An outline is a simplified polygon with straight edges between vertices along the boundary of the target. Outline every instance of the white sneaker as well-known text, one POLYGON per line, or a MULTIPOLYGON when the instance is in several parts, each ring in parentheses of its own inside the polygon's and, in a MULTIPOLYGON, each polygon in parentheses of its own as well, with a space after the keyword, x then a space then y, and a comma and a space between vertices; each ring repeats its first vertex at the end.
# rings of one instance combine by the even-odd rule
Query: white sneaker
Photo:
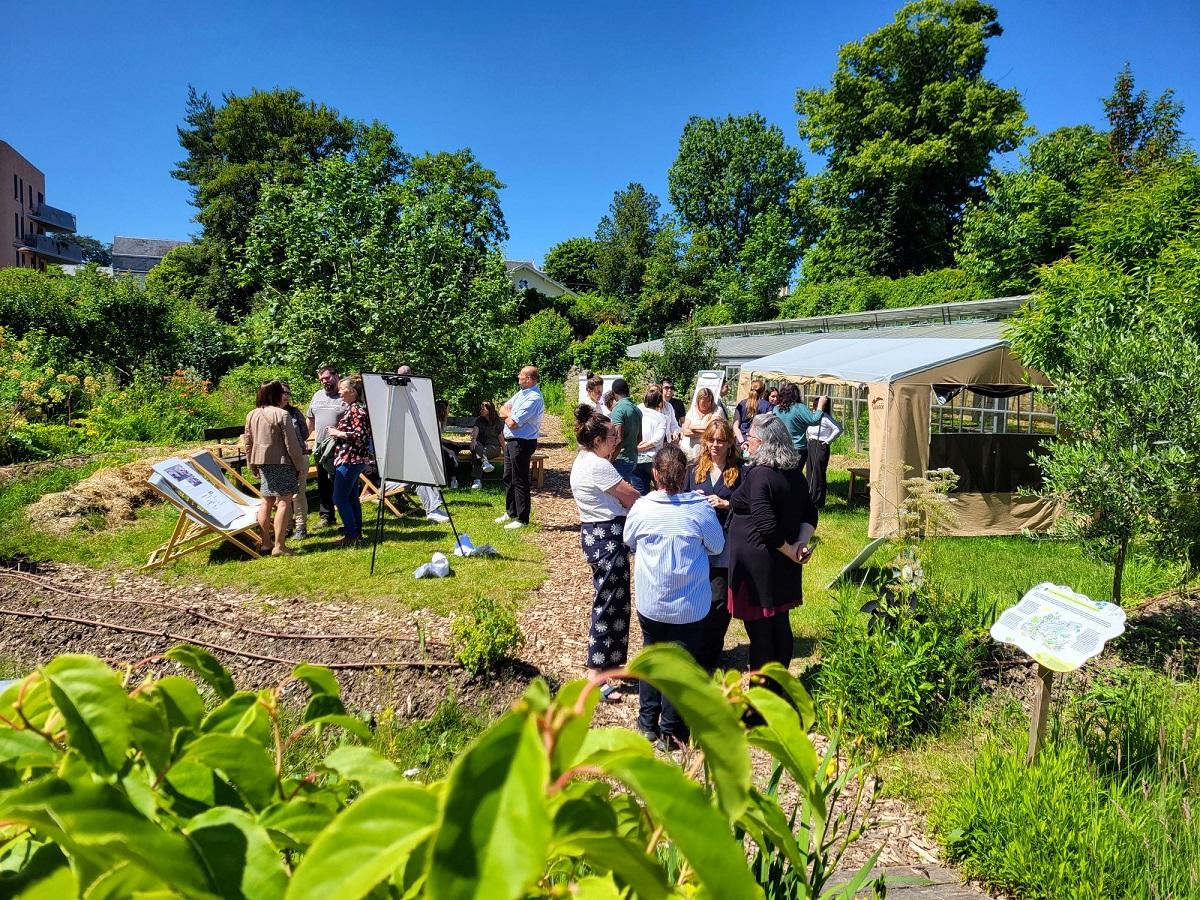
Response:
POLYGON ((513 520, 508 522, 503 526, 507 530, 516 530, 525 527, 526 523, 524 523, 518 520, 513 520))
POLYGON ((459 483, 456 477, 452 477, 451 482, 450 480, 449 488, 453 490, 459 488, 459 483))
POLYGON ((488 459, 485 458, 481 463, 482 470, 486 473, 490 473, 494 471, 495 467, 493 463, 488 459))
POLYGON ((438 524, 447 524, 450 520, 448 514, 438 511, 430 512, 426 517, 427 520, 438 524))
POLYGON ((509 522, 511 518, 507 513, 505 513, 493 519, 496 524, 503 524, 509 522))
POLYGON ((477 479, 472 482, 471 490, 482 490, 482 484, 481 480, 477 479))

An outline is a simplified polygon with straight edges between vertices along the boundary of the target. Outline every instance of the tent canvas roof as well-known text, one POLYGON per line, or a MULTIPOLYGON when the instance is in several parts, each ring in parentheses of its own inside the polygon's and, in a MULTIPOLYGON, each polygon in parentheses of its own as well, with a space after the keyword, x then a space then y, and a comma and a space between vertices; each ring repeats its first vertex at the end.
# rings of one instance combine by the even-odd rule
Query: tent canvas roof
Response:
POLYGON ((887 383, 1008 345, 1000 339, 902 338, 880 339, 821 339, 743 364, 743 372, 760 373, 784 373, 794 376, 863 383, 887 383))

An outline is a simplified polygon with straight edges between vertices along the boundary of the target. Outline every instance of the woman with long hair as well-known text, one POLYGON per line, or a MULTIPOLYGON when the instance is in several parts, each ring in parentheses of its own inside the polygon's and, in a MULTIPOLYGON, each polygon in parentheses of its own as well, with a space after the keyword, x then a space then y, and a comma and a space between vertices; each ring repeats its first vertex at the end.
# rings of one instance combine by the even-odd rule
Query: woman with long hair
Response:
POLYGON ((291 555, 294 551, 286 546, 287 529, 292 518, 293 498, 300 488, 300 475, 307 472, 307 460, 304 448, 285 408, 284 386, 278 379, 261 384, 256 396, 256 407, 247 416, 245 432, 246 459, 252 474, 260 478, 260 491, 263 498, 257 515, 262 539, 261 550, 275 555, 291 555))
POLYGON ((785 425, 772 413, 756 416, 748 437, 749 462, 731 499, 732 517, 729 528, 729 612, 743 621, 750 639, 750 669, 758 669, 773 660, 786 667, 790 663, 794 649, 788 611, 802 602, 802 566, 812 554, 809 543, 818 520, 802 470, 802 460, 785 425))
POLYGON ((822 414, 808 407, 802 400, 799 389, 794 383, 784 382, 779 389, 779 403, 773 413, 786 428, 790 436, 794 448, 799 454, 802 468, 807 460, 807 427, 820 423, 822 414))
POLYGON ((472 426, 469 435, 472 454, 472 490, 482 489, 482 474, 493 472, 494 466, 489 459, 494 456, 502 456, 505 442, 503 435, 504 422, 499 416, 494 403, 485 400, 480 404, 479 413, 472 426))
MULTIPOLYGON (((621 477, 611 460, 619 445, 619 433, 607 417, 586 404, 579 404, 574 412, 578 450, 570 472, 570 485, 581 519, 580 532, 581 546, 592 572, 594 591, 586 668, 593 675, 625 663, 628 651, 628 634, 631 612, 630 577, 628 551, 622 537, 628 510, 639 497, 637 490, 621 477)), ((605 682, 601 692, 602 699, 613 700, 618 689, 616 682, 605 682)))
POLYGON ((704 387, 697 391, 693 407, 688 411, 681 428, 683 439, 680 446, 690 457, 694 457, 705 429, 716 418, 724 419, 724 410, 718 405, 711 389, 704 387))
POLYGON ((765 397, 765 382, 756 379, 750 383, 749 395, 746 399, 739 401, 735 408, 734 419, 735 432, 739 437, 739 443, 744 446, 750 425, 756 414, 770 412, 771 408, 765 397))
POLYGON ((348 408, 339 415, 335 426, 326 432, 336 440, 334 456, 334 502, 343 523, 343 536, 334 542, 335 546, 355 545, 362 538, 362 512, 358 479, 371 457, 371 427, 366 407, 362 400, 362 381, 356 378, 343 378, 339 383, 339 395, 348 408))
MULTIPOLYGON (((735 450, 735 431, 724 419, 716 419, 705 429, 696 461, 688 466, 683 490, 701 493, 714 510, 727 536, 730 515, 731 497, 740 480, 741 472, 740 454, 735 450)), ((717 667, 730 619, 728 604, 728 549, 727 544, 719 554, 709 557, 709 581, 711 592, 711 607, 705 619, 704 635, 697 661, 709 672, 717 667)))

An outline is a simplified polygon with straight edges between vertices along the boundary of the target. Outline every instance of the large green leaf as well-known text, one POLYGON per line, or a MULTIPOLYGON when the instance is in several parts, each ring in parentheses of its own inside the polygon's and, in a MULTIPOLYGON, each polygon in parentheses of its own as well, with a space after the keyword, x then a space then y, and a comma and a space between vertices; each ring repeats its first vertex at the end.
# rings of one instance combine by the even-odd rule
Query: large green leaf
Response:
POLYGON ((553 847, 552 853, 582 859, 594 870, 612 872, 623 885, 628 885, 639 900, 655 900, 666 897, 670 890, 666 876, 657 860, 647 855, 643 847, 614 834, 580 833, 565 837, 553 847))
POLYGON ((149 766, 157 773, 162 772, 170 762, 172 744, 170 728, 162 694, 150 691, 144 691, 138 694, 129 696, 127 701, 132 743, 136 749, 140 750, 149 766))
POLYGON ((298 665, 293 669, 292 676, 304 682, 314 696, 324 694, 340 698, 340 686, 331 670, 326 667, 303 663, 298 665))
MULTIPOLYGON (((177 897, 178 893, 168 890, 165 882, 143 869, 130 863, 122 863, 106 871, 88 886, 84 900, 125 900, 132 897, 142 898, 177 897)), ((68 894, 60 894, 59 897, 71 896, 68 894)))
POLYGON ((235 735, 245 735, 260 743, 267 743, 272 733, 272 725, 269 713, 263 706, 258 695, 247 691, 238 691, 225 700, 204 718, 201 724, 201 731, 209 733, 221 733, 235 735))
POLYGON ((288 900, 355 900, 364 896, 394 871, 405 864, 408 854, 433 831, 437 820, 436 796, 424 787, 410 783, 387 784, 365 794, 347 808, 318 836, 294 873, 287 894, 288 900))
POLYGON ((708 893, 723 900, 757 900, 762 894, 750 873, 740 843, 733 839, 729 820, 711 804, 703 788, 687 777, 677 766, 653 757, 627 753, 599 754, 591 761, 634 791, 644 802, 651 815, 685 856, 708 893))
POLYGON ((166 676, 153 682, 148 690, 160 698, 170 726, 172 730, 186 727, 195 728, 199 726, 204 715, 205 705, 194 682, 180 676, 166 676))
POLYGON ((575 765, 586 764, 593 755, 600 753, 624 752, 639 753, 646 756, 654 756, 653 747, 645 738, 626 728, 593 728, 588 730, 576 755, 575 765))
POLYGON ((40 672, 34 672, 21 681, 9 686, 0 696, 0 715, 10 721, 17 721, 20 717, 16 710, 17 700, 21 699, 21 710, 25 718, 35 727, 43 730, 48 717, 55 711, 48 685, 40 672))
POLYGON ((269 803, 277 787, 274 765, 266 750, 259 744, 246 737, 222 734, 204 734, 188 744, 183 755, 177 764, 189 764, 202 766, 223 771, 231 783, 254 808, 260 809, 269 803))
POLYGON ((826 813, 824 799, 814 780, 818 763, 815 749, 807 734, 803 729, 796 711, 788 702, 775 693, 766 689, 755 687, 746 692, 747 699, 763 718, 763 724, 750 730, 749 740, 751 744, 769 752, 787 769, 799 788, 816 807, 816 811, 823 822, 826 813))
MULTIPOLYGON (((570 895, 574 900, 620 900, 622 895, 611 876, 586 876, 573 884, 570 895)), ((644 896, 638 893, 639 900, 644 896)))
POLYGON ((42 671, 48 683, 54 703, 66 721, 69 746, 78 751, 97 773, 112 774, 121 768, 130 745, 130 734, 127 696, 115 671, 95 657, 69 654, 59 656, 46 665, 42 671))
POLYGON ((228 698, 234 694, 235 687, 231 676, 221 663, 209 652, 201 648, 185 644, 170 649, 163 655, 168 659, 177 662, 192 671, 212 687, 222 699, 228 698))
POLYGON ((768 842, 781 849, 790 863, 799 873, 806 872, 808 860, 796 841, 786 816, 774 797, 764 795, 752 789, 750 805, 738 824, 755 834, 760 847, 768 842))
POLYGON ((249 900, 265 900, 282 897, 287 887, 288 877, 278 850, 271 841, 266 830, 243 811, 221 806, 207 811, 190 820, 184 830, 200 855, 221 895, 225 897, 249 900))
POLYGON ((39 733, 26 730, 16 730, 0 726, 0 764, 22 769, 31 766, 53 766, 59 758, 59 750, 39 733))
POLYGON ((366 747, 348 745, 337 748, 327 755, 324 764, 346 780, 356 782, 366 791, 380 785, 402 780, 403 776, 397 766, 377 752, 366 747))
POLYGON ((558 730, 551 758, 551 777, 556 778, 573 764, 587 736, 594 711, 599 701, 599 689, 591 690, 584 704, 581 714, 575 714, 574 709, 580 696, 590 683, 587 679, 579 679, 567 683, 559 691, 554 702, 552 715, 567 715, 565 724, 558 730))
POLYGON ((277 845, 291 849, 306 849, 337 814, 336 806, 332 803, 315 797, 295 797, 287 801, 274 804, 261 812, 257 822, 268 830, 277 845))
POLYGON ((800 716, 805 731, 811 728, 815 720, 815 710, 811 696, 801 683, 783 666, 775 661, 767 663, 759 670, 761 674, 776 682, 785 692, 800 716))
MULTIPOLYGON (((96 876, 124 862, 132 863, 186 894, 206 895, 212 888, 195 853, 182 835, 166 831, 137 812, 119 790, 110 785, 81 779, 69 780, 47 776, 19 790, 0 795, 0 820, 29 826, 43 838, 57 843, 71 859, 77 873, 88 872, 96 876)), ((87 883, 93 878, 82 877, 80 882, 87 883)))
POLYGON ((533 717, 510 713, 500 719, 457 759, 449 774, 442 816, 433 848, 426 890, 433 900, 461 900, 477 898, 520 898, 542 871, 551 829, 545 796, 550 766, 533 717))
POLYGON ((627 668, 629 672, 647 681, 665 695, 687 723, 693 740, 702 748, 722 810, 732 819, 740 815, 748 803, 752 772, 745 732, 733 707, 688 653, 675 644, 654 644, 641 652, 627 668))

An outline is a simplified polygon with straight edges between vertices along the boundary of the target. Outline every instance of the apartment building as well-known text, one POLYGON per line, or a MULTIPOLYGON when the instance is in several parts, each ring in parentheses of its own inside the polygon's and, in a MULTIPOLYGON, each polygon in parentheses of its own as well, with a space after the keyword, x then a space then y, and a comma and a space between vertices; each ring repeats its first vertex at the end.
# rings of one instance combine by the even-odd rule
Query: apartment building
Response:
POLYGON ((76 244, 62 239, 62 235, 76 233, 76 219, 74 214, 48 205, 45 201, 45 175, 7 143, 0 140, 0 267, 20 267, 44 270, 48 264, 79 264, 82 260, 82 251, 76 244))

